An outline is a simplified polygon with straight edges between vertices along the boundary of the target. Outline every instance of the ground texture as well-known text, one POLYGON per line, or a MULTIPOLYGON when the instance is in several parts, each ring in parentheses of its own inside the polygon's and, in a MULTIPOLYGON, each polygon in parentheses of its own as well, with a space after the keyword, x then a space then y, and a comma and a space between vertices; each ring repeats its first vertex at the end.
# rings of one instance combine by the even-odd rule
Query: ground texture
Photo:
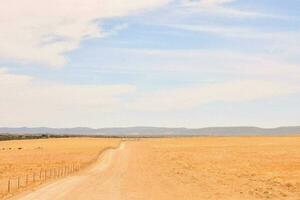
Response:
POLYGON ((201 138, 148 139, 132 141, 123 141, 119 148, 106 151, 94 165, 78 174, 50 183, 31 192, 17 196, 13 199, 32 200, 40 199, 47 200, 77 200, 81 199, 92 200, 185 200, 232 200, 277 199, 300 200, 300 137, 203 137, 201 138))
POLYGON ((43 172, 47 171, 50 177, 50 170, 57 169, 62 167, 74 165, 76 167, 80 165, 83 168, 97 159, 102 151, 108 148, 115 147, 119 145, 120 140, 118 139, 72 138, 62 138, 60 139, 49 139, 27 140, 3 141, 0 142, 0 200, 7 191, 8 179, 12 179, 11 186, 12 193, 17 193, 16 187, 17 177, 19 177, 21 182, 21 186, 25 186, 25 180, 26 176, 29 176, 29 182, 25 188, 20 188, 22 190, 40 183, 38 180, 35 184, 32 184, 32 174, 35 173, 37 180, 41 170, 43 172))

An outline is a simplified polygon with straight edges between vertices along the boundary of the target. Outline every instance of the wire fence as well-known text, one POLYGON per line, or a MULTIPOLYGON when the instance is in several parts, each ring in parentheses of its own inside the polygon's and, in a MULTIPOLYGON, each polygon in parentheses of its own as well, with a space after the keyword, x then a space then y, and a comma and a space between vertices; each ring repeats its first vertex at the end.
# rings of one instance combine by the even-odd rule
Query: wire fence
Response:
POLYGON ((71 175, 85 168, 93 163, 97 160, 99 155, 95 157, 95 158, 88 162, 82 163, 74 163, 57 167, 50 168, 46 169, 41 169, 23 175, 17 176, 12 177, 4 179, 0 179, 0 199, 11 195, 27 189, 33 187, 40 185, 49 181, 57 179, 71 175))
POLYGON ((76 163, 75 164, 65 165, 65 166, 47 169, 40 169, 39 171, 35 171, 21 176, 10 177, 10 178, 0 180, 0 196, 1 198, 10 194, 16 193, 19 191, 30 187, 39 185, 48 181, 68 176, 78 171, 87 164, 83 165, 76 163))
POLYGON ((24 190, 40 185, 49 181, 65 177, 74 174, 79 171, 84 169, 96 162, 100 157, 103 152, 109 149, 115 149, 118 147, 106 147, 99 152, 94 158, 87 162, 73 162, 75 163, 60 166, 51 168, 43 169, 42 168, 24 175, 16 176, 4 179, 0 179, 0 199, 10 196, 24 190))

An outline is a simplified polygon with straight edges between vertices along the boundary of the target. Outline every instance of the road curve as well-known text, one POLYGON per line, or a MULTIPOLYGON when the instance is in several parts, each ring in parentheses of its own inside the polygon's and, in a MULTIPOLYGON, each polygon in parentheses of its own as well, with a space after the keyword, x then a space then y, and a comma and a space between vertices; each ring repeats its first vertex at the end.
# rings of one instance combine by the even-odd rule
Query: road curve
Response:
POLYGON ((125 141, 116 149, 111 149, 107 150, 103 153, 95 164, 90 168, 82 172, 72 176, 53 182, 41 187, 33 192, 28 193, 19 195, 15 197, 11 198, 11 200, 83 200, 81 199, 90 200, 121 200, 121 183, 122 177, 125 173, 128 165, 128 158, 130 151, 125 141))
POLYGON ((123 141, 119 148, 105 151, 94 165, 78 174, 50 183, 30 192, 17 196, 9 200, 199 200, 198 193, 199 187, 195 187, 186 183, 184 187, 178 185, 178 180, 174 179, 174 175, 168 173, 168 169, 175 166, 164 166, 162 162, 165 160, 164 155, 153 146, 145 144, 141 141, 123 141))

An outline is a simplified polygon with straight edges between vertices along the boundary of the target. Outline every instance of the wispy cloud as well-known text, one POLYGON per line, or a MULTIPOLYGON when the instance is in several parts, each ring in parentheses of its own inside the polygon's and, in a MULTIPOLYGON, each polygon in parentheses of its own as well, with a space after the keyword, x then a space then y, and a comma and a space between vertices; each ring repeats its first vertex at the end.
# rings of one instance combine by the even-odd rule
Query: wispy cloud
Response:
POLYGON ((92 118, 93 123, 103 121, 98 116, 109 116, 113 113, 149 111, 153 112, 170 111, 174 111, 192 108, 219 101, 224 102, 241 102, 265 99, 297 93, 300 91, 300 87, 289 83, 261 80, 235 80, 213 83, 208 83, 200 85, 192 85, 170 89, 160 89, 154 92, 145 90, 144 88, 131 85, 82 85, 47 82, 37 79, 31 76, 14 74, 2 69, 0 72, 0 92, 0 115, 1 123, 10 126, 20 125, 25 124, 30 125, 43 124, 43 123, 59 125, 62 120, 64 126, 67 124, 76 125, 73 123, 88 124, 92 123, 86 121, 92 118))
POLYGON ((280 40, 295 39, 299 38, 300 32, 300 30, 288 31, 266 30, 250 27, 243 27, 238 25, 234 26, 215 25, 201 24, 168 24, 170 25, 165 25, 167 26, 187 31, 200 32, 209 33, 220 36, 227 37, 238 38, 251 39, 255 39, 274 40, 272 41, 280 40))
POLYGON ((238 8, 233 8, 229 5, 236 2, 238 2, 238 0, 182 0, 181 3, 181 7, 186 8, 184 9, 189 9, 190 12, 199 12, 208 14, 221 15, 228 17, 265 17, 278 18, 282 18, 279 16, 273 15, 271 14, 263 13, 252 11, 250 11, 238 8))
POLYGON ((256 100, 268 98, 275 98, 278 96, 286 95, 299 92, 300 87, 281 82, 277 82, 257 80, 237 80, 198 86, 193 86, 155 92, 150 94, 143 94, 135 101, 130 106, 134 109, 145 111, 164 111, 188 109, 200 106, 204 104, 221 101, 222 102, 239 102, 256 100))
MULTIPOLYGON (((275 104, 283 107, 272 120, 280 124, 282 120, 297 121, 297 101, 300 96, 300 47, 300 35, 299 22, 281 19, 289 19, 289 5, 281 9, 279 5, 287 3, 283 1, 274 7, 265 3, 236 0, 106 0, 0 0, 0 65, 7 65, 7 70, 0 69, 0 125, 11 126, 21 125, 34 126, 40 125, 53 126, 95 126, 128 125, 131 117, 131 124, 153 122, 177 125, 182 122, 183 113, 187 122, 198 127, 200 117, 207 124, 215 124, 215 114, 207 113, 201 111, 213 106, 215 102, 222 102, 219 107, 227 111, 227 105, 233 103, 239 107, 232 109, 238 116, 244 116, 243 110, 256 109, 256 113, 273 117, 275 104), (67 67, 56 70, 35 67, 35 63, 55 67, 66 65, 67 61, 71 63, 67 67), (273 102, 265 110, 261 112, 261 102, 273 102), (269 11, 287 16, 272 15, 269 11), (91 38, 103 38, 98 40, 86 41, 91 38), (29 68, 20 67, 19 62, 23 64, 29 68)), ((220 113, 220 121, 237 122, 228 118, 228 113, 220 113)), ((257 120, 252 117, 241 118, 242 122, 252 123, 257 120)))
POLYGON ((11 59, 23 62, 34 62, 46 64, 52 66, 59 66, 65 64, 66 60, 64 54, 78 48, 82 40, 87 38, 104 37, 111 33, 125 26, 118 27, 108 32, 104 32, 99 25, 99 20, 109 19, 108 18, 125 16, 151 9, 167 4, 171 0, 145 0, 137 1, 125 0, 121 2, 118 0, 91 0, 87 1, 67 0, 63 1, 59 0, 54 0, 50 1, 44 0, 30 0, 26 1, 10 0, 0 1, 0 58, 11 59))
POLYGON ((243 27, 238 25, 232 26, 215 25, 199 24, 170 24, 166 26, 181 30, 194 32, 205 33, 209 34, 216 37, 229 38, 233 40, 237 39, 246 41, 249 40, 253 40, 252 47, 260 47, 263 49, 267 49, 271 52, 280 52, 276 55, 274 55, 274 60, 279 60, 277 59, 286 56, 290 56, 288 57, 296 56, 296 57, 300 55, 300 30, 291 30, 287 31, 273 30, 266 30, 257 28, 249 27, 243 27))
MULTIPOLYGON (((208 33, 213 34, 219 36, 227 37, 251 39, 266 39, 270 38, 271 35, 274 36, 274 33, 268 33, 260 31, 256 31, 256 30, 250 28, 234 27, 229 27, 223 26, 202 24, 198 25, 184 24, 176 24, 172 25, 167 25, 167 26, 187 31, 198 32, 208 33)), ((277 34, 275 34, 275 38, 277 34)))
POLYGON ((121 66, 113 62, 110 63, 110 68, 117 70, 127 69, 136 70, 142 70, 173 71, 195 73, 206 73, 225 74, 249 76, 258 76, 287 78, 299 79, 300 69, 298 65, 287 61, 283 58, 279 56, 259 53, 245 53, 237 51, 221 49, 215 50, 169 50, 147 49, 119 49, 107 50, 107 54, 111 54, 108 52, 113 52, 119 59, 124 61, 121 66))
POLYGON ((65 122, 79 121, 83 122, 87 120, 89 116, 96 116, 106 112, 110 112, 114 110, 119 109, 123 102, 121 101, 120 96, 135 92, 136 87, 132 85, 85 85, 57 83, 42 81, 33 77, 25 75, 19 75, 10 73, 6 70, 2 69, 0 71, 0 111, 1 123, 14 126, 16 124, 25 124, 32 125, 35 123, 43 122, 47 121, 59 124, 60 119, 64 119, 65 122))
MULTIPOLYGON (((81 41, 87 38, 104 37, 114 34, 128 26, 126 23, 116 26, 110 30, 106 31, 101 28, 101 21, 111 18, 128 16, 137 13, 166 5, 171 2, 182 8, 186 12, 193 14, 192 11, 204 13, 219 14, 223 14, 229 16, 271 16, 271 15, 248 11, 236 8, 232 8, 231 4, 237 2, 237 0, 202 0, 196 1, 184 0, 177 2, 170 0, 146 0, 136 1, 126 0, 121 3, 117 0, 93 0, 80 3, 74 0, 68 0, 64 1, 58 0, 49 1, 31 0, 25 2, 14 0, 5 0, 0 2, 0 44, 0 58, 15 60, 21 62, 30 62, 46 64, 50 66, 60 66, 66 64, 65 54, 75 49, 79 48, 81 41)), ((206 27, 206 30, 202 29, 202 31, 210 31, 215 33, 219 31, 231 35, 247 35, 244 37, 249 37, 248 30, 233 29, 231 30, 218 27, 206 27)), ((200 27, 190 27, 180 25, 182 29, 196 29, 200 30, 200 27)))

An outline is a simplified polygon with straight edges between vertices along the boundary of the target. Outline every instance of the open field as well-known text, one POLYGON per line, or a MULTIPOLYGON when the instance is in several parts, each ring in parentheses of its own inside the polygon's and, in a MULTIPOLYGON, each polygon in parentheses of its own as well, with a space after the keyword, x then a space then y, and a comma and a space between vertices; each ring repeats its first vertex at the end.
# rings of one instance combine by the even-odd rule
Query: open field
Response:
MULTIPOLYGON (((14 199, 29 200, 41 199, 46 200, 73 200, 88 199, 127 200, 208 200, 238 200, 275 199, 300 200, 300 137, 292 136, 290 137, 211 137, 144 139, 124 141, 118 149, 105 151, 93 167, 71 176, 46 185, 35 191, 15 197, 14 199)), ((74 139, 80 147, 80 140, 74 139)), ((90 144, 98 143, 91 139, 90 144)))
POLYGON ((7 182, 8 178, 14 178, 19 177, 23 178, 28 174, 35 173, 38 177, 40 170, 45 171, 62 167, 74 165, 79 166, 83 166, 96 159, 103 150, 110 147, 114 147, 118 146, 120 139, 84 138, 61 138, 57 139, 48 139, 1 141, 0 144, 0 184, 2 191, 7 189, 7 182))
MULTIPOLYGON (((149 188, 153 188, 148 190, 146 196, 153 197, 149 199, 190 199, 209 199, 214 200, 218 199, 222 200, 241 199, 283 199, 300 200, 300 137, 217 137, 213 138, 207 137, 202 138, 151 140, 144 140, 134 148, 142 149, 135 163, 144 163, 135 165, 136 169, 141 168, 140 171, 149 172, 147 177, 150 180, 156 177, 154 182, 145 182, 142 187, 149 188), (151 187, 151 183, 159 183, 158 188, 151 187)), ((136 185, 143 180, 143 176, 139 176, 140 180, 136 180, 136 185)), ((136 191, 141 191, 137 187, 136 191)))

